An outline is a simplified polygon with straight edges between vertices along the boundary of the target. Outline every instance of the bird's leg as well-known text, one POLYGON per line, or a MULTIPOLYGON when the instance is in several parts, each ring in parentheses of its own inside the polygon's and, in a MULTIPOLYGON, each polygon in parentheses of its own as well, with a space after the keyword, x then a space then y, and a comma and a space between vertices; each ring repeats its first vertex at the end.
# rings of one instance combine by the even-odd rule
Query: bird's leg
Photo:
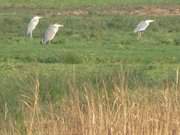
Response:
POLYGON ((140 39, 142 36, 142 32, 140 32, 140 39))
POLYGON ((32 38, 32 31, 30 34, 30 38, 32 38))
POLYGON ((138 32, 138 39, 137 37, 138 41, 141 37, 141 32, 138 32))
POLYGON ((143 36, 144 32, 143 30, 141 33, 141 38, 143 36))

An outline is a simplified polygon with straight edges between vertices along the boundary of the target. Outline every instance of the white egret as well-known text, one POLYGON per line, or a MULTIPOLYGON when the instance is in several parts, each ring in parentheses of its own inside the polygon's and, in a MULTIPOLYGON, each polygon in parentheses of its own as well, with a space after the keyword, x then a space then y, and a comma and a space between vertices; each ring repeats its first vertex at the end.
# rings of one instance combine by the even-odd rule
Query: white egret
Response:
POLYGON ((30 36, 28 37, 32 38, 32 33, 34 29, 35 29, 39 22, 39 19, 43 18, 40 16, 34 16, 29 23, 27 29, 27 34, 26 32, 27 36, 30 36))

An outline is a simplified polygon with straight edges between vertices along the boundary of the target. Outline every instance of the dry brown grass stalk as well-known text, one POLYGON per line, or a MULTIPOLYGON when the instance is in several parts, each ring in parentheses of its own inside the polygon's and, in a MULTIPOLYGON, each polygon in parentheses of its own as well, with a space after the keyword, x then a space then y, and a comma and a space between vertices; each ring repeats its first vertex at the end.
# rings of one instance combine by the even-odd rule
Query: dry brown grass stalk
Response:
MULTIPOLYGON (((37 79, 34 91, 33 103, 31 104, 24 102, 26 107, 24 113, 24 126, 26 130, 26 134, 31 135, 180 135, 180 92, 176 89, 172 89, 168 87, 164 89, 158 90, 152 90, 143 88, 135 90, 130 90, 126 87, 119 87, 115 85, 112 91, 107 90, 105 86, 100 90, 98 92, 91 88, 87 87, 80 91, 76 89, 73 90, 69 96, 64 98, 62 103, 57 106, 52 103, 49 104, 46 110, 39 104, 39 82, 37 79)), ((11 128, 10 133, 8 130, 4 130, 4 135, 10 135, 13 131, 15 135, 19 135, 21 129, 16 128, 16 124, 11 124, 5 128, 11 128)))

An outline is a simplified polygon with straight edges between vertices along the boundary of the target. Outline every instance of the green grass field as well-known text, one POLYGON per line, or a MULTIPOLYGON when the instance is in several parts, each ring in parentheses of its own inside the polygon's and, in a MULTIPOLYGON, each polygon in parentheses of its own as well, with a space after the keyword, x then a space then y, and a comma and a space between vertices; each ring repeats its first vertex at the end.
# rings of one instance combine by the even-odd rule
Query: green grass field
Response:
POLYGON ((55 99, 55 97, 59 98, 67 90, 69 81, 73 81, 75 75, 75 83, 78 87, 87 82, 93 85, 100 87, 102 81, 104 81, 111 87, 113 82, 111 80, 118 77, 118 75, 128 71, 129 75, 130 87, 137 87, 141 85, 151 87, 160 86, 164 80, 174 80, 176 77, 176 70, 179 66, 180 60, 180 26, 179 24, 180 20, 178 16, 168 17, 148 17, 157 20, 146 32, 141 40, 137 40, 137 35, 133 34, 133 29, 139 21, 147 17, 131 16, 101 16, 94 14, 87 16, 50 16, 42 20, 37 28, 34 32, 34 39, 29 39, 24 37, 25 29, 31 15, 27 16, 18 12, 16 16, 2 15, 0 23, 1 27, 0 35, 1 39, 0 46, 0 55, 1 69, 0 73, 2 77, 0 84, 1 91, 1 95, 9 100, 16 100, 19 95, 19 90, 26 89, 30 85, 28 81, 31 81, 34 76, 38 75, 42 84, 42 92, 46 99, 46 90, 49 90, 49 94, 55 99), (51 22, 59 22, 65 25, 65 26, 58 34, 53 43, 47 46, 42 46, 40 42, 43 31, 51 22), (10 99, 8 98, 12 95, 15 95, 10 99))
MULTIPOLYGON (((6 102, 9 108, 9 112, 14 119, 19 117, 22 96, 32 92, 34 85, 34 80, 38 79, 40 83, 40 100, 42 104, 52 101, 54 103, 61 101, 64 96, 68 95, 68 90, 72 88, 82 90, 85 84, 97 90, 104 88, 104 83, 109 91, 114 88, 114 84, 119 84, 125 76, 130 90, 142 88, 161 88, 165 82, 171 82, 174 86, 176 78, 176 72, 180 65, 180 20, 179 16, 147 16, 115 15, 111 14, 107 15, 99 14, 95 11, 104 6, 115 6, 127 5, 136 6, 140 4, 144 5, 158 4, 163 5, 170 4, 172 5, 180 3, 178 0, 151 0, 147 1, 143 0, 99 0, 95 1, 87 0, 64 0, 60 1, 56 0, 50 0, 46 2, 33 0, 28 1, 22 0, 0 0, 0 19, 0 95, 0 105, 3 106, 6 102), (60 30, 52 43, 46 46, 40 44, 42 34, 49 24, 55 22, 64 24, 64 28, 60 30), (34 32, 34 39, 28 39, 25 35, 27 25, 30 19, 35 14, 39 14, 45 17, 40 22, 37 28, 34 32), (157 20, 148 29, 144 34, 142 39, 138 40, 137 35, 132 32, 139 21, 150 18, 157 20), (69 15, 57 15, 59 11, 63 11, 63 8, 70 9, 74 7, 93 7, 88 15, 77 16, 69 15), (23 7, 29 7, 27 9, 23 7)), ((3 113, 3 108, 0 109, 3 113)), ((0 113, 0 116, 5 114, 0 113)))

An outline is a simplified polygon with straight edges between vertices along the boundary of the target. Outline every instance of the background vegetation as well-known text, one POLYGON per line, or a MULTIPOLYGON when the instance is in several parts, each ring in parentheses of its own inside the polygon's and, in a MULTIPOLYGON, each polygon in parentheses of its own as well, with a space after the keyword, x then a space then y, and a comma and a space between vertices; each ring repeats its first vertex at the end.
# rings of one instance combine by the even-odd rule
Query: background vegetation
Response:
POLYGON ((67 0, 46 0, 42 1, 38 0, 4 0, 0 0, 2 8, 4 6, 16 6, 37 7, 49 7, 53 8, 55 7, 60 8, 67 7, 72 8, 70 7, 88 6, 99 6, 116 5, 143 5, 160 4, 179 4, 180 2, 177 0, 67 0))

